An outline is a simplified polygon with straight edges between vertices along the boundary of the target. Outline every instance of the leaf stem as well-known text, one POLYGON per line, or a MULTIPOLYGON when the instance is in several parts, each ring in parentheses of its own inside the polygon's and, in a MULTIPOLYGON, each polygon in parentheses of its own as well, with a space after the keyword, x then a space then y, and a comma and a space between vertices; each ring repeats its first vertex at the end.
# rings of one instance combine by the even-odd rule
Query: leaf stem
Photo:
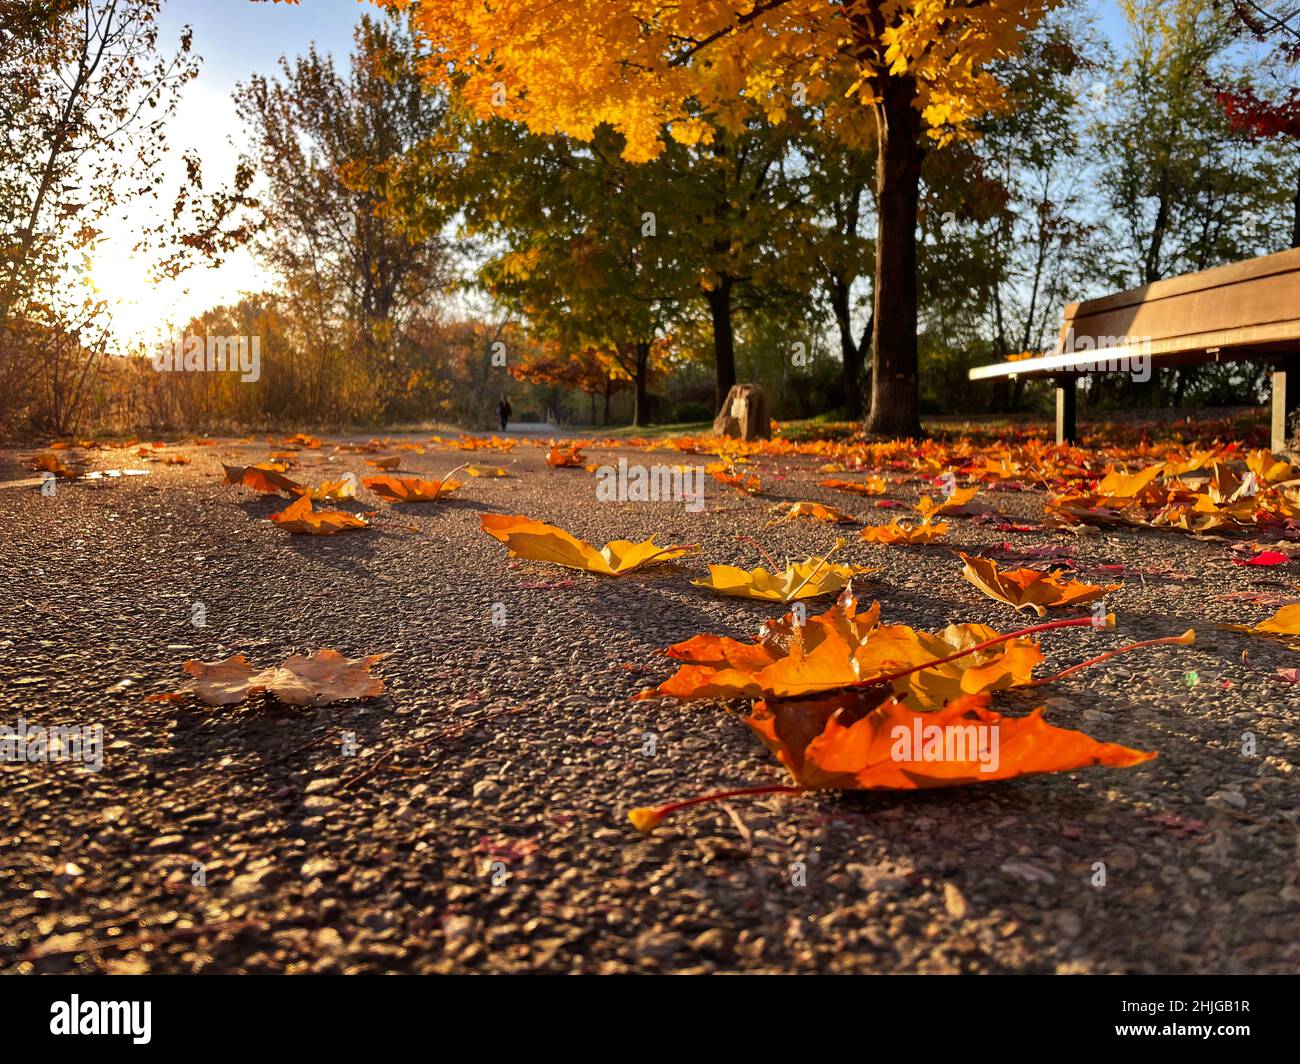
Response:
POLYGON ((438 483, 439 485, 433 497, 430 501, 436 501, 445 485, 451 476, 463 469, 467 468, 468 463, 463 463, 444 475, 438 483))
POLYGON ((1092 658, 1065 669, 1055 675, 1038 679, 1023 685, 1025 687, 1036 687, 1056 682, 1093 665, 1099 664, 1130 651, 1164 645, 1193 645, 1195 634, 1194 630, 1191 629, 1179 636, 1165 637, 1128 644, 1092 658))
POLYGON ((723 800, 734 797, 749 797, 775 793, 800 794, 805 792, 807 788, 791 785, 767 785, 758 787, 726 790, 698 796, 693 798, 670 803, 654 808, 641 808, 632 811, 628 816, 640 831, 647 832, 652 831, 661 821, 672 814, 697 805, 723 800))
POLYGON ((744 534, 735 536, 736 541, 747 543, 755 548, 765 561, 772 566, 774 572, 782 568, 778 564, 756 539, 744 534))
POLYGON ((804 580, 788 594, 785 600, 787 604, 797 598, 798 594, 828 563, 831 556, 844 546, 846 541, 841 537, 833 548, 822 557, 817 559, 818 563, 804 580))

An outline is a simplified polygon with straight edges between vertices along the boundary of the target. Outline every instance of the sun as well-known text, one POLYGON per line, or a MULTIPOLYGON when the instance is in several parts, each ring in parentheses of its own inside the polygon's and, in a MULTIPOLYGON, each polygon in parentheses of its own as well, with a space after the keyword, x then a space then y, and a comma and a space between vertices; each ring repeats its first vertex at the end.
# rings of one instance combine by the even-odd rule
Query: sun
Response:
POLYGON ((248 252, 242 249, 221 265, 195 266, 174 278, 155 278, 157 259, 152 253, 135 248, 134 234, 127 232, 105 236, 88 255, 86 265, 74 273, 95 300, 102 301, 109 326, 111 349, 122 354, 150 347, 178 333, 195 317, 216 306, 237 301, 243 292, 266 288, 270 280, 248 252))

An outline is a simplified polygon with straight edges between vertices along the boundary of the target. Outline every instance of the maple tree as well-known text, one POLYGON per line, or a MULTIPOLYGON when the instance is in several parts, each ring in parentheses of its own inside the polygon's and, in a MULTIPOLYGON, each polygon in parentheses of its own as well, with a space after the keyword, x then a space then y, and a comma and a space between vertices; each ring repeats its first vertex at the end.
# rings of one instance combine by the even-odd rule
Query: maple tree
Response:
MULTIPOLYGON (((166 122, 174 113, 183 88, 199 71, 188 28, 170 56, 164 50, 159 23, 160 0, 108 0, 100 4, 54 0, 48 3, 7 3, 0 7, 0 269, 0 422, 47 391, 46 420, 56 432, 74 431, 78 412, 86 400, 86 383, 103 361, 111 323, 106 304, 83 273, 111 215, 125 207, 146 204, 160 194, 153 177, 167 149, 166 122)), ((137 237, 143 245, 160 240, 169 222, 141 225, 137 237)))
MULTIPOLYGON (((756 106, 773 118, 784 117, 792 94, 802 89, 813 103, 824 102, 843 84, 874 115, 878 148, 877 185, 878 217, 870 431, 893 436, 918 435, 916 230, 921 165, 930 144, 940 146, 963 134, 972 119, 999 105, 1002 93, 986 67, 1014 50, 1047 9, 1050 0, 986 0, 972 4, 927 0, 859 0, 835 6, 811 0, 763 0, 743 3, 703 0, 669 7, 643 0, 613 10, 593 0, 558 5, 532 0, 496 5, 461 0, 412 8, 411 19, 428 50, 424 68, 429 79, 452 84, 479 114, 521 121, 536 130, 590 140, 603 125, 623 134, 625 158, 644 162, 662 153, 666 137, 683 144, 713 144, 718 130, 737 131, 756 106)), ((407 9, 403 0, 375 0, 383 6, 407 9)))
MULTIPOLYGON (((1216 97, 1225 114, 1234 127, 1260 138, 1288 138, 1300 142, 1300 82, 1294 74, 1300 63, 1300 12, 1292 9, 1274 13, 1246 0, 1229 0, 1240 33, 1268 49, 1258 65, 1270 83, 1267 88, 1249 84, 1220 87, 1216 97)), ((1297 171, 1291 246, 1300 249, 1300 171, 1297 171)))
POLYGON ((598 395, 604 399, 602 423, 608 424, 610 399, 618 392, 634 386, 635 382, 623 367, 622 361, 610 350, 588 345, 564 349, 556 341, 542 343, 538 352, 508 367, 511 376, 517 380, 540 384, 578 389, 592 399, 592 421, 595 422, 595 400, 598 395))
POLYGON ((690 343, 695 333, 711 335, 715 410, 736 380, 736 353, 742 317, 788 297, 786 259, 801 237, 795 222, 807 212, 782 163, 791 132, 757 120, 735 133, 719 134, 710 145, 686 145, 670 141, 657 159, 634 164, 619 155, 625 140, 612 129, 600 128, 586 144, 565 136, 542 136, 496 118, 465 124, 466 161, 458 181, 467 232, 506 245, 479 269, 479 279, 491 295, 526 321, 544 349, 537 371, 513 358, 509 368, 516 379, 564 383, 597 394, 605 385, 594 372, 592 384, 553 357, 558 352, 594 351, 608 358, 635 389, 633 424, 647 422, 649 376, 684 360, 706 361, 704 343, 690 343))
MULTIPOLYGON (((688 285, 684 265, 665 242, 644 239, 641 213, 657 185, 652 177, 620 158, 607 133, 587 147, 563 137, 542 137, 505 121, 467 121, 462 128, 467 157, 456 182, 467 234, 490 239, 495 250, 478 269, 479 282, 504 307, 527 322, 529 333, 541 342, 539 372, 528 368, 534 360, 514 354, 505 363, 517 380, 546 379, 550 370, 566 373, 564 354, 594 350, 610 362, 613 371, 599 389, 616 387, 611 380, 626 379, 634 391, 633 424, 645 424, 649 417, 648 383, 652 364, 670 330, 679 297, 688 285)), ((578 377, 594 392, 591 372, 578 377)))
MULTIPOLYGON (((931 159, 950 163, 941 174, 926 174, 934 202, 928 204, 927 244, 921 279, 932 314, 936 306, 946 324, 968 308, 980 317, 982 335, 973 338, 980 360, 1045 349, 1055 337, 1061 307, 1089 287, 1096 270, 1088 245, 1096 225, 1083 206, 1091 185, 1080 177, 1088 158, 1087 125, 1079 115, 1096 106, 1105 90, 1105 46, 1082 4, 1055 8, 1017 54, 997 63, 995 68, 1012 106, 977 122, 979 137, 964 154, 944 153, 931 159), (983 350, 985 335, 993 350, 983 350)), ((994 409, 1018 409, 1028 382, 1021 377, 989 385, 994 409)), ((942 339, 951 345, 953 326, 948 326, 942 339)))
POLYGON ((803 161, 802 189, 809 211, 797 221, 799 239, 789 248, 790 270, 810 273, 825 295, 835 321, 840 347, 845 417, 855 422, 863 417, 863 369, 869 360, 875 317, 869 312, 865 325, 855 334, 855 287, 873 274, 875 250, 867 235, 875 215, 874 189, 877 158, 871 117, 861 108, 845 113, 835 129, 810 117, 803 121, 793 147, 803 161))

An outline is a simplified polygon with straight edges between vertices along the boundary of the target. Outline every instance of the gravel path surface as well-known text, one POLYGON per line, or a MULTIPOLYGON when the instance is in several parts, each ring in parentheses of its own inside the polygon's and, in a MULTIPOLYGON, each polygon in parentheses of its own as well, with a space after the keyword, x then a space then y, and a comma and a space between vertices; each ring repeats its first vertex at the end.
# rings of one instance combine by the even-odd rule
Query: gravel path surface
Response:
MULTIPOLYGON (((875 580, 886 620, 931 629, 970 620, 1008 630, 1028 621, 964 583, 953 549, 1060 543, 1082 564, 1121 563, 1134 570, 1111 600, 1119 630, 1051 633, 1043 643, 1058 669, 1124 642, 1199 629, 1198 645, 1135 653, 1039 691, 998 696, 996 706, 1016 712, 1047 702, 1053 723, 1161 754, 1133 770, 1099 769, 930 793, 769 797, 686 811, 643 838, 626 821, 628 809, 721 788, 787 782, 744 723, 719 708, 628 700, 673 670, 657 651, 701 631, 748 637, 780 607, 712 596, 689 586, 702 561, 613 581, 516 560, 478 528, 479 512, 525 513, 598 543, 623 537, 702 543, 708 561, 761 564, 737 533, 753 534, 777 557, 824 552, 838 530, 807 520, 764 529, 773 501, 813 498, 882 524, 901 511, 816 487, 818 459, 764 457, 755 463, 767 494, 750 499, 710 482, 706 513, 674 504, 596 504, 593 477, 582 469, 550 470, 532 445, 507 456, 440 451, 402 456, 405 469, 438 476, 464 460, 513 466, 513 479, 473 479, 451 500, 392 509, 365 494, 356 509, 379 509, 378 529, 330 538, 289 536, 265 520, 283 501, 220 486, 219 462, 260 461, 266 446, 183 447, 191 466, 146 465, 129 451, 91 452, 90 468, 148 467, 149 476, 61 484, 53 498, 28 487, 0 487, 0 724, 103 724, 107 749, 100 773, 70 763, 0 764, 0 972, 226 972, 687 971, 850 972, 1293 972, 1300 968, 1300 687, 1268 675, 1299 663, 1286 645, 1220 628, 1260 620, 1274 609, 1219 597, 1234 592, 1293 593, 1297 573, 1232 566, 1228 544, 1140 530, 1076 537, 956 520, 948 543, 908 548, 851 544, 841 559, 884 567, 875 580), (380 651, 388 694, 372 702, 294 709, 261 699, 222 709, 144 699, 182 686, 181 662, 244 653, 259 667, 325 646, 356 656, 380 651)), ((362 455, 329 453, 304 451, 301 480, 372 473, 362 455)), ((988 491, 980 499, 1020 522, 1041 519, 1041 492, 988 491)), ((591 449, 590 460, 698 461, 676 455, 591 449)), ((0 481, 30 479, 24 451, 2 451, 0 481)), ((921 485, 891 486, 890 497, 911 504, 921 485)))

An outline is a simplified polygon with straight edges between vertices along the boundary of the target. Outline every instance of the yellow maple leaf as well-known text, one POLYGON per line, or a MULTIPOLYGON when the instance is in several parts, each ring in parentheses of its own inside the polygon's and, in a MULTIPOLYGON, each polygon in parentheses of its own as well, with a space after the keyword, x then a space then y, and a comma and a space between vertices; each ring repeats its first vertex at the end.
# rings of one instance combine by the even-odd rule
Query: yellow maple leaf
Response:
POLYGON ((349 476, 337 481, 324 481, 315 488, 302 487, 298 492, 305 495, 315 501, 340 500, 355 497, 355 488, 356 482, 354 477, 349 476))
POLYGON ((891 524, 884 526, 870 526, 860 531, 860 537, 865 541, 878 544, 909 544, 928 543, 940 538, 948 532, 950 526, 945 522, 931 523, 927 520, 914 525, 904 525, 896 518, 891 524))
POLYGON ((945 499, 938 503, 934 502, 929 496, 923 496, 916 505, 916 509, 927 523, 932 521, 938 515, 958 509, 967 505, 974 499, 979 490, 979 485, 974 485, 967 488, 954 489, 945 499))
POLYGON ((1271 617, 1252 626, 1236 625, 1226 625, 1227 628, 1248 633, 1278 636, 1300 636, 1300 603, 1294 603, 1282 607, 1271 617))
POLYGON ((858 523, 856 518, 833 507, 818 503, 805 501, 776 505, 769 510, 782 515, 770 524, 783 523, 805 517, 828 523, 858 523))
POLYGON ((824 558, 812 557, 801 563, 792 563, 782 572, 773 573, 761 567, 751 570, 725 565, 709 565, 710 577, 691 581, 694 586, 705 588, 726 596, 750 598, 784 603, 838 593, 854 576, 880 571, 876 568, 829 564, 824 558))
POLYGON ((620 540, 612 541, 599 550, 559 528, 521 515, 504 515, 482 514, 480 518, 483 531, 506 544, 511 556, 549 562, 569 568, 610 576, 622 576, 647 566, 676 560, 698 549, 695 545, 660 546, 655 544, 653 536, 641 543, 620 540))

